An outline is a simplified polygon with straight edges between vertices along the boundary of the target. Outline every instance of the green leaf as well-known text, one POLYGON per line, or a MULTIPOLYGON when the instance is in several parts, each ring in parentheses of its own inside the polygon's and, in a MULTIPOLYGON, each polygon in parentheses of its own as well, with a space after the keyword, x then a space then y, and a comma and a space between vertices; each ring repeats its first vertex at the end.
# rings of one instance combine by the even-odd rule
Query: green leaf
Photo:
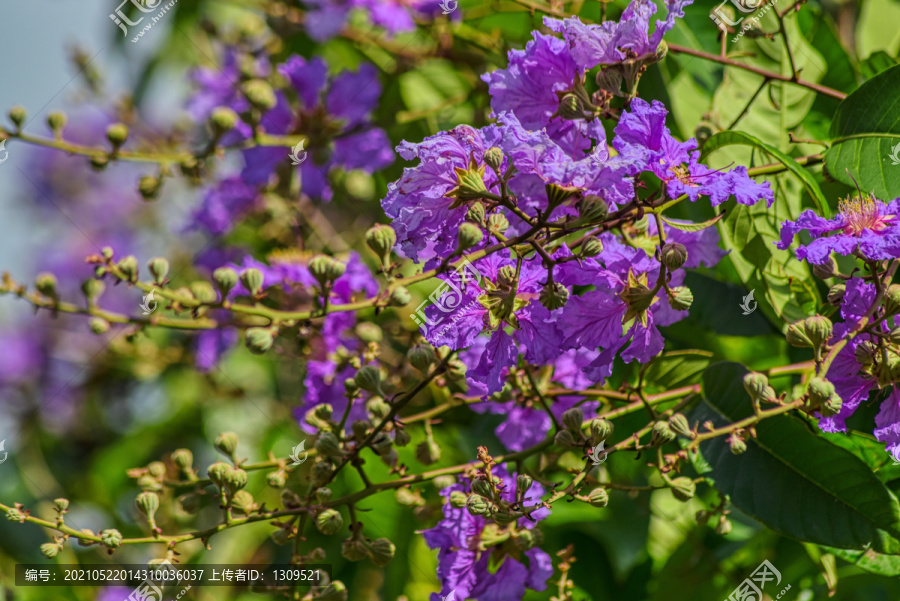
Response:
POLYGON ((662 220, 670 226, 683 231, 694 232, 700 231, 714 225, 725 216, 724 210, 723 212, 713 218, 701 223, 687 223, 671 220, 661 215, 662 220))
POLYGON ((882 554, 870 549, 865 551, 833 548, 825 546, 824 549, 847 562, 851 563, 862 569, 875 574, 892 577, 896 576, 900 576, 900 556, 882 554))
POLYGON ((900 142, 900 104, 897 100, 900 89, 900 64, 873 77, 846 98, 839 106, 832 123, 831 132, 833 143, 825 155, 828 171, 834 178, 850 186, 856 187, 855 179, 863 192, 873 192, 878 199, 889 200, 900 196, 900 164, 890 157, 898 155, 892 151, 900 142))
MULTIPOLYGON (((746 453, 735 456, 723 436, 701 443, 701 452, 712 468, 710 476, 719 490, 730 497, 736 507, 777 532, 802 541, 842 548, 862 549, 872 544, 877 548, 892 547, 896 542, 885 534, 900 535, 900 502, 875 476, 863 461, 812 432, 801 420, 785 415, 778 415, 761 420, 756 426, 757 437, 748 439, 746 453)), ((703 376, 703 402, 692 415, 691 421, 712 421, 717 428, 752 415, 751 402, 741 383, 747 369, 735 363, 720 363, 710 367, 703 376)))
POLYGON ((701 156, 701 162, 710 154, 716 150, 723 147, 737 144, 755 147, 767 153, 783 165, 793 174, 799 178, 802 184, 813 200, 819 213, 826 217, 830 217, 828 204, 818 184, 809 172, 792 158, 771 145, 766 143, 751 135, 740 131, 725 131, 714 135, 705 142, 701 156))
POLYGON ((714 356, 709 352, 697 350, 685 350, 668 352, 655 359, 647 369, 644 376, 646 381, 667 390, 691 384, 698 382, 702 373, 710 364, 714 356))

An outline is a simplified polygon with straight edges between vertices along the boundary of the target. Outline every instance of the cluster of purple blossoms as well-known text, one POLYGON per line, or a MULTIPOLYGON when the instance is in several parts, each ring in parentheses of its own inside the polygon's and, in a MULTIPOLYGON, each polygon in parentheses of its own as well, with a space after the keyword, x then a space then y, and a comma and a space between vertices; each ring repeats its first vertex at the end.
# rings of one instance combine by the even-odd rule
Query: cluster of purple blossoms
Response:
MULTIPOLYGON (((795 251, 797 258, 815 265, 824 265, 832 260, 832 254, 856 257, 873 263, 900 257, 900 199, 885 203, 873 197, 860 194, 839 202, 839 213, 832 219, 823 218, 811 210, 804 211, 797 220, 783 222, 778 249, 788 249, 799 231, 807 231, 811 239, 809 243, 801 245, 795 251)), ((887 451, 900 462, 900 389, 895 382, 890 360, 884 361, 885 355, 877 352, 879 340, 889 337, 889 328, 883 320, 875 323, 875 333, 862 332, 855 335, 839 352, 828 370, 827 377, 842 400, 840 411, 833 415, 820 416, 819 425, 826 432, 846 432, 846 422, 863 402, 869 399, 871 393, 881 389, 885 395, 875 419, 875 438, 886 444, 887 451)), ((833 340, 839 340, 853 332, 863 317, 873 315, 873 304, 878 296, 876 286, 860 277, 852 277, 839 286, 840 294, 833 299, 840 304, 840 313, 844 322, 834 325, 833 340)), ((889 297, 893 291, 893 285, 889 290, 889 297)))
MULTIPOLYGON (((636 19, 588 27, 576 19, 547 22, 566 39, 536 33, 523 51, 510 51, 508 68, 486 75, 497 122, 480 129, 465 125, 435 135, 418 144, 404 142, 397 148, 403 159, 420 161, 393 184, 382 204, 398 236, 399 252, 431 269, 457 250, 457 238, 446 235, 472 219, 471 208, 476 201, 485 211, 480 223, 490 232, 498 225, 507 238, 530 232, 536 220, 578 220, 589 198, 600 199, 608 209, 620 209, 636 201, 637 181, 645 174, 663 181, 662 195, 696 201, 704 196, 715 206, 733 197, 741 204, 775 201, 769 185, 753 182, 743 168, 717 172, 699 163, 696 140, 677 141, 665 124, 667 111, 661 103, 634 98, 617 123, 609 144, 598 111, 588 110, 583 74, 590 68, 656 54, 661 37, 687 2, 670 3, 669 16, 648 35, 653 3, 637 1, 628 10, 636 19), (580 113, 565 110, 565 96, 576 94, 580 113), (495 202, 505 189, 516 206, 495 202)), ((508 416, 496 433, 513 451, 543 439, 550 430, 549 417, 524 396, 511 399, 506 386, 522 367, 551 365, 577 389, 603 382, 611 373, 614 359, 646 362, 663 350, 664 342, 658 327, 671 324, 686 316, 685 306, 674 301, 687 268, 715 265, 722 256, 715 229, 690 232, 666 225, 663 234, 688 253, 681 266, 665 271, 654 251, 606 231, 595 240, 598 252, 577 256, 564 244, 552 253, 553 267, 548 270, 540 254, 519 261, 505 251, 475 261, 468 267, 480 275, 457 286, 457 274, 441 276, 440 299, 425 310, 425 336, 432 344, 458 350, 467 368, 469 391, 490 400, 479 409, 508 416), (547 300, 551 289, 559 296, 559 303, 547 300)), ((584 401, 578 397, 557 398, 551 410, 556 414, 584 401)), ((645 223, 636 234, 646 240, 657 235, 656 223, 645 223)), ((491 244, 488 236, 471 247, 475 251, 491 244)))
POLYGON ((362 170, 370 174, 389 165, 395 160, 386 131, 372 125, 371 116, 381 94, 381 87, 374 67, 365 63, 356 71, 346 71, 330 77, 325 61, 317 57, 311 60, 294 55, 274 69, 290 83, 289 89, 273 91, 264 80, 272 75, 273 67, 264 59, 250 56, 230 47, 225 53, 221 70, 199 69, 192 76, 197 89, 187 106, 196 120, 207 120, 219 107, 230 109, 240 117, 231 130, 221 136, 220 144, 236 145, 253 137, 253 121, 258 122, 258 132, 271 136, 305 136, 309 144, 292 152, 290 145, 257 145, 242 151, 244 165, 239 175, 227 177, 206 192, 201 206, 195 210, 190 228, 201 228, 218 235, 227 232, 241 211, 253 207, 260 194, 259 188, 268 185, 277 168, 293 166, 299 173, 302 192, 311 198, 327 201, 333 196, 328 177, 336 170, 362 170), (298 161, 292 159, 293 152, 297 153, 298 161))
MULTIPOLYGON (((528 512, 529 517, 522 517, 516 520, 516 529, 499 536, 506 541, 500 546, 496 530, 492 530, 493 523, 481 515, 474 515, 465 507, 456 507, 447 502, 443 507, 444 518, 433 528, 422 532, 429 547, 438 549, 438 575, 442 583, 441 593, 432 593, 430 601, 439 601, 446 598, 465 599, 473 598, 486 601, 501 601, 523 598, 527 587, 540 592, 546 589, 546 580, 554 573, 550 556, 535 545, 534 530, 536 523, 549 515, 550 510, 542 506, 528 512), (509 553, 506 545, 516 549, 516 553, 509 553)), ((511 475, 501 466, 495 466, 491 472, 500 482, 497 486, 501 500, 511 504, 517 502, 526 507, 537 507, 545 491, 541 485, 534 483, 525 491, 519 491, 517 478, 511 475)), ((441 494, 448 499, 455 493, 468 493, 472 481, 461 477, 461 483, 442 489, 441 494)))

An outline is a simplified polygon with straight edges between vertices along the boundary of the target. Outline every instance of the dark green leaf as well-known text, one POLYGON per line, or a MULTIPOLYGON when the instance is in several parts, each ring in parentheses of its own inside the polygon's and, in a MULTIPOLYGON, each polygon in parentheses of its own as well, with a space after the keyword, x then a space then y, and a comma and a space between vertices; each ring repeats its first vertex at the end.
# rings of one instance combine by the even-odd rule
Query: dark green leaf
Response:
MULTIPOLYGON (((730 496, 733 504, 744 512, 776 531, 799 540, 843 548, 862 549, 873 542, 877 549, 896 543, 884 533, 900 534, 900 505, 895 497, 875 476, 863 461, 815 434, 801 420, 785 415, 765 418, 756 425, 757 438, 747 440, 747 452, 737 456, 732 454, 723 436, 701 444, 701 451, 712 468, 710 476, 719 490, 730 496)), ((741 383, 747 369, 735 363, 720 363, 709 368, 703 378, 703 402, 692 415, 691 421, 711 421, 718 427, 744 419, 752 414, 751 402, 741 383)))
POLYGON ((873 192, 878 199, 890 200, 900 196, 900 114, 898 96, 900 89, 900 64, 882 72, 866 82, 841 103, 833 120, 831 130, 833 145, 825 154, 828 172, 839 181, 854 187, 858 184, 863 192, 873 192))

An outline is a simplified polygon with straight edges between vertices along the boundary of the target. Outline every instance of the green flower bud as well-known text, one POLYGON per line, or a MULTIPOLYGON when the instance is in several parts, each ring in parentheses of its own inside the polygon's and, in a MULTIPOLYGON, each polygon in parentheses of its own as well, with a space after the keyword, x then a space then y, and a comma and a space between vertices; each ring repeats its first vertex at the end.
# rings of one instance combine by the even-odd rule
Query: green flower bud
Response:
POLYGON ((729 534, 732 530, 732 524, 723 514, 720 518, 716 528, 716 533, 723 536, 729 534))
POLYGON ((234 269, 227 267, 217 268, 213 273, 213 281, 220 292, 223 299, 227 297, 228 293, 234 288, 238 281, 238 276, 234 269))
POLYGON ((390 405, 384 401, 382 397, 376 396, 369 399, 366 404, 366 408, 370 416, 374 420, 384 420, 390 412, 390 405))
POLYGON ((381 375, 380 370, 376 367, 371 365, 367 365, 360 368, 354 378, 354 383, 361 389, 376 394, 382 395, 381 388, 381 375))
POLYGON ((56 557, 60 549, 57 543, 45 543, 40 546, 41 553, 48 559, 52 559, 56 557))
POLYGON ((326 487, 320 487, 315 490, 315 495, 318 503, 322 505, 326 504, 332 499, 333 495, 332 490, 326 487))
POLYGON ((861 341, 854 351, 854 356, 861 366, 866 367, 872 365, 874 362, 877 351, 877 347, 869 341, 861 341))
POLYGON ((229 457, 233 457, 236 451, 238 443, 238 437, 236 433, 232 432, 223 432, 217 436, 214 442, 216 449, 229 457))
POLYGON ((661 262, 665 265, 668 270, 673 271, 682 267, 686 261, 688 253, 684 245, 677 242, 669 242, 662 246, 661 251, 661 262))
POLYGON ((471 222, 480 226, 484 226, 485 224, 486 213, 484 205, 480 202, 474 202, 469 207, 465 219, 466 221, 471 222))
POLYGON ((353 432, 354 437, 359 440, 363 440, 366 438, 370 425, 368 422, 361 420, 357 420, 353 422, 351 427, 353 432))
POLYGON ((318 453, 326 457, 334 457, 343 455, 343 452, 340 447, 340 442, 334 434, 330 432, 322 432, 316 442, 315 448, 318 453))
POLYGON ((592 440, 596 444, 607 439, 612 433, 614 429, 613 423, 604 418, 599 418, 591 420, 590 424, 592 440))
POLYGON ((58 498, 54 500, 55 510, 59 513, 63 513, 67 512, 70 503, 68 499, 64 498, 58 498))
POLYGON ((220 106, 213 109, 209 118, 209 124, 213 133, 217 138, 233 129, 237 124, 239 118, 236 112, 230 108, 225 106, 220 106))
POLYGON ((516 270, 514 267, 508 265, 500 268, 497 275, 497 284, 502 288, 510 289, 514 287, 517 281, 516 270))
POLYGON ((481 228, 473 223, 469 222, 463 222, 460 226, 458 232, 458 251, 464 251, 474 247, 484 239, 484 234, 481 228))
POLYGON ((829 417, 839 414, 842 408, 842 398, 835 393, 825 400, 819 410, 824 417, 829 417))
POLYGON ((109 548, 117 548, 122 545, 123 537, 122 535, 117 529, 104 529, 100 533, 102 544, 109 548))
POLYGON ((467 371, 466 365, 460 359, 452 359, 447 364, 447 368, 446 375, 449 380, 454 381, 458 381, 463 379, 467 371))
POLYGON ((709 520, 709 513, 704 510, 698 510, 695 514, 695 519, 698 525, 703 526, 707 525, 709 520))
POLYGON ((356 335, 362 342, 369 343, 377 343, 383 341, 383 334, 382 330, 378 325, 371 322, 360 322, 354 329, 356 335))
POLYGON ((234 468, 225 474, 224 481, 226 487, 231 493, 235 493, 245 487, 248 482, 248 476, 247 472, 240 468, 234 468))
POLYGON ((274 345, 274 335, 271 329, 267 328, 247 328, 245 335, 245 345, 251 353, 260 355, 265 353, 274 345))
POLYGON ((245 289, 249 291, 251 295, 256 296, 261 292, 264 281, 263 273, 258 268, 249 268, 242 271, 240 275, 240 280, 245 289))
POLYGON ((329 283, 333 282, 344 274, 346 269, 346 265, 326 255, 317 255, 311 259, 308 265, 310 272, 317 281, 324 287, 329 283))
POLYGON ((491 147, 484 152, 484 162, 490 167, 495 170, 501 169, 504 159, 504 155, 501 149, 497 147, 491 147))
POLYGON ((276 544, 280 545, 284 545, 291 541, 292 535, 289 529, 279 528, 271 533, 271 538, 276 544))
POLYGON ((154 278, 156 283, 161 285, 165 279, 169 271, 170 266, 168 261, 165 258, 158 257, 151 259, 148 263, 148 269, 150 273, 154 278))
POLYGON ((166 466, 163 462, 157 461, 153 461, 148 466, 148 473, 155 478, 160 479, 164 478, 167 472, 166 466))
POLYGON ((471 490, 473 493, 489 499, 494 498, 494 489, 490 483, 482 479, 475 479, 471 485, 471 490))
POLYGON ((105 284, 100 280, 91 279, 83 281, 81 290, 89 304, 94 304, 96 301, 102 294, 105 289, 105 284))
POLYGON ((274 472, 270 472, 266 477, 268 485, 274 488, 283 488, 286 484, 286 476, 285 471, 279 470, 274 472))
POLYGON ((146 492, 146 491, 139 494, 136 499, 136 504, 139 510, 152 521, 159 507, 159 496, 154 492, 146 492))
POLYGON ((389 306, 400 307, 408 305, 411 301, 412 297, 408 290, 405 287, 399 286, 392 289, 389 299, 389 306))
POLYGON ((39 293, 49 298, 56 299, 58 295, 57 288, 57 278, 51 273, 44 272, 37 275, 35 282, 35 286, 39 293))
POLYGON ((518 474, 516 481, 516 490, 517 494, 524 495, 529 490, 533 483, 533 478, 526 474, 518 474))
POLYGON ((466 507, 469 496, 465 493, 457 490, 450 493, 449 502, 452 507, 457 508, 461 508, 466 507))
POLYGON ((900 285, 896 284, 891 284, 885 292, 884 301, 884 308, 886 316, 893 316, 900 313, 900 285))
POLYGON ((680 311, 684 311, 689 310, 692 305, 694 298, 692 292, 688 287, 682 286, 678 286, 671 289, 673 294, 668 297, 670 306, 675 310, 680 311))
POLYGON ((561 448, 565 450, 573 448, 576 445, 575 440, 572 434, 569 430, 561 430, 554 436, 554 443, 561 448))
POLYGON ((16 508, 10 508, 7 512, 7 520, 22 523, 26 522, 26 516, 23 512, 16 508))
POLYGON ((389 453, 393 448, 393 442, 389 436, 384 433, 380 433, 372 442, 372 448, 375 453, 379 455, 384 455, 389 453))
POLYGON ((399 447, 405 447, 411 440, 411 436, 407 431, 402 429, 398 429, 395 435, 394 444, 399 447))
POLYGON ((239 490, 233 494, 231 501, 231 507, 232 507, 239 512, 245 514, 249 514, 256 510, 257 506, 251 494, 244 490, 239 490))
POLYGON ((846 285, 842 283, 838 283, 830 288, 827 294, 827 300, 829 304, 835 307, 840 307, 843 301, 843 298, 846 292, 846 285))
POLYGON ((582 425, 584 420, 584 415, 582 410, 576 407, 573 407, 563 413, 561 417, 563 425, 574 434, 580 434, 582 425))
POLYGON ((541 289, 539 299, 540 303, 549 310, 552 311, 564 307, 567 303, 570 294, 567 288, 563 285, 557 282, 549 283, 541 289))
POLYGON ((117 123, 109 126, 106 131, 107 138, 114 148, 119 148, 126 142, 129 135, 129 129, 125 124, 117 123))
POLYGON ((819 265, 813 264, 811 269, 813 274, 820 279, 827 279, 833 277, 838 270, 838 266, 835 259, 830 255, 826 263, 819 265))
POLYGON ((335 580, 322 591, 313 596, 313 601, 347 601, 348 597, 347 589, 341 581, 335 580))
POLYGON ((8 115, 10 120, 19 130, 25 122, 27 118, 27 112, 25 108, 21 106, 15 106, 10 109, 8 115))
POLYGON ((206 304, 214 304, 217 300, 217 294, 211 283, 204 280, 199 280, 191 283, 190 288, 192 294, 199 302, 206 304))
POLYGON ((515 520, 524 515, 522 512, 514 510, 507 506, 502 506, 496 511, 492 517, 497 524, 504 525, 513 523, 515 520))
POLYGON ((162 179, 159 177, 151 175, 145 175, 140 178, 138 184, 138 190, 144 200, 152 200, 157 198, 161 189, 162 183, 162 179))
POLYGON ((503 235, 509 227, 509 222, 506 216, 500 213, 493 213, 487 219, 487 227, 489 232, 503 235))
POLYGON ((360 561, 368 557, 368 550, 363 542, 357 539, 351 537, 342 541, 341 553, 343 557, 352 562, 360 561))
POLYGON ((137 484, 142 490, 158 492, 163 490, 162 484, 155 478, 149 475, 144 475, 138 478, 137 484))
POLYGON ((388 539, 383 537, 373 540, 369 547, 370 560, 378 567, 383 567, 389 564, 394 558, 396 551, 395 545, 388 539))
POLYGON ((341 515, 338 511, 329 508, 322 511, 316 516, 315 523, 318 530, 322 533, 328 535, 333 535, 340 531, 343 525, 343 520, 341 515))
POLYGON ((536 545, 536 538, 533 532, 530 530, 523 529, 515 532, 512 539, 516 547, 520 551, 526 551, 532 548, 536 545))
POLYGON ((397 239, 395 231, 390 225, 380 224, 376 224, 367 231, 365 239, 367 244, 372 251, 386 264, 390 262, 391 253, 396 243, 397 239))
POLYGON ((658 446, 665 444, 674 440, 676 436, 666 421, 658 421, 654 423, 651 440, 651 445, 658 446))
POLYGON ((670 484, 672 492, 676 499, 685 502, 694 497, 696 490, 696 486, 693 480, 687 477, 677 477, 670 484))
POLYGON ((207 467, 207 472, 208 476, 212 482, 221 488, 224 488, 225 478, 228 472, 234 469, 232 466, 222 462, 216 462, 207 467))
POLYGON ((91 156, 89 160, 91 166, 93 170, 98 171, 102 171, 108 166, 109 160, 108 155, 98 153, 91 156))
POLYGON ((599 255, 603 250, 603 243, 595 236, 589 236, 583 240, 581 244, 581 251, 580 255, 583 257, 590 258, 599 255))
POLYGON ((139 271, 137 259, 133 256, 129 255, 119 261, 117 264, 118 269, 122 272, 124 279, 131 281, 136 281, 139 271))
POLYGON ((490 514, 492 505, 489 500, 482 496, 473 494, 468 497, 466 505, 466 508, 469 513, 474 516, 485 516, 490 514))
POLYGON ((728 442, 731 453, 735 455, 739 455, 743 453, 747 450, 747 446, 745 441, 741 437, 736 434, 732 434, 728 439, 728 442))
POLYGON ((600 508, 608 506, 609 498, 608 493, 606 489, 599 486, 591 491, 588 496, 588 501, 592 506, 600 508))
POLYGON ((435 357, 434 350, 428 346, 423 344, 417 344, 410 348, 407 354, 407 357, 411 365, 423 373, 427 373, 430 367, 435 362, 435 357))
POLYGON ((818 348, 832 336, 832 323, 828 318, 817 315, 794 323, 789 326, 787 333, 787 342, 793 346, 802 348, 807 347, 818 348))
POLYGON ((601 221, 606 218, 608 211, 608 206, 607 202, 597 195, 586 195, 579 204, 579 216, 581 220, 592 222, 601 221))
POLYGON ((819 377, 815 377, 809 380, 809 396, 810 402, 813 407, 817 407, 829 399, 829 397, 835 393, 835 386, 829 381, 819 377))
POLYGON ((690 425, 686 417, 680 413, 674 413, 669 419, 669 423, 670 429, 678 435, 692 439, 696 437, 696 434, 691 430, 690 425))
POLYGON ((441 449, 433 439, 429 438, 417 445, 415 451, 417 460, 424 465, 430 465, 440 460, 441 456, 441 449))
POLYGON ((748 372, 743 379, 743 384, 745 389, 752 400, 756 401, 762 398, 768 386, 768 380, 765 374, 755 372, 748 372))
POLYGON ((277 98, 272 87, 268 82, 259 79, 256 79, 245 82, 241 88, 245 96, 250 103, 255 108, 262 111, 267 111, 275 107, 277 103, 277 98))
POLYGON ((323 461, 315 464, 312 474, 312 482, 314 486, 322 486, 329 481, 333 473, 333 468, 330 463, 323 461))
POLYGON ((577 120, 585 118, 585 112, 584 105, 580 98, 575 94, 569 93, 561 97, 558 107, 557 112, 560 117, 570 120, 577 120))
POLYGON ((51 131, 56 135, 60 134, 67 124, 67 117, 65 113, 59 112, 51 112, 47 118, 47 124, 51 131))

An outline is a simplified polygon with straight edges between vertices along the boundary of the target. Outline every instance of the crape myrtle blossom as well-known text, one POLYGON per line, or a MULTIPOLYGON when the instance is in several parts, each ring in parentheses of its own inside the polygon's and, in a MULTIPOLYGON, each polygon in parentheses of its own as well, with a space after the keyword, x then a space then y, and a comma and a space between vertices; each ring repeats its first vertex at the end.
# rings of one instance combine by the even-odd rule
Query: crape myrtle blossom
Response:
POLYGON ((785 221, 782 225, 780 241, 776 243, 779 249, 788 249, 796 234, 805 229, 813 240, 795 250, 797 258, 813 264, 825 264, 829 259, 832 251, 840 255, 857 255, 870 260, 885 260, 900 256, 900 198, 885 203, 870 196, 859 195, 840 201, 839 214, 831 219, 823 218, 811 210, 804 211, 796 221, 785 221))
MULTIPOLYGON (((441 582, 441 592, 430 595, 430 601, 439 601, 453 593, 455 599, 478 599, 482 601, 504 601, 522 599, 527 589, 542 591, 546 589, 546 582, 553 572, 552 562, 549 555, 535 545, 521 553, 511 554, 504 547, 513 541, 497 546, 491 539, 497 536, 496 525, 482 516, 472 515, 465 507, 457 508, 446 502, 443 507, 444 518, 433 528, 422 531, 429 548, 438 549, 438 576, 441 582), (489 565, 501 562, 499 567, 489 569, 489 565)), ((511 503, 516 501, 516 479, 502 466, 494 466, 491 473, 501 480, 501 498, 511 503)), ((549 516, 549 509, 542 507, 530 513, 534 522, 525 517, 517 519, 517 530, 532 530, 537 522, 549 516)), ((536 482, 526 491, 523 506, 530 507, 537 505, 546 490, 536 482)), ((460 482, 442 490, 440 494, 448 499, 453 492, 468 492, 472 482, 468 478, 462 477, 460 482)))
POLYGON ((415 16, 434 16, 443 12, 440 7, 440 0, 304 0, 303 4, 307 9, 304 25, 308 35, 317 42, 324 42, 340 34, 346 25, 351 11, 360 8, 374 25, 384 28, 389 35, 412 31, 416 29, 415 16))
POLYGON ((662 103, 654 100, 652 104, 637 98, 632 101, 629 112, 623 113, 615 129, 615 136, 612 144, 617 151, 630 157, 640 157, 641 166, 640 171, 649 171, 665 183, 668 196, 674 199, 685 193, 692 202, 697 201, 701 195, 709 197, 710 203, 716 206, 728 200, 733 195, 739 204, 752 205, 764 198, 769 206, 774 202, 774 194, 767 181, 761 184, 752 180, 748 175, 745 167, 739 166, 727 172, 714 170, 698 162, 700 152, 696 150, 697 142, 692 138, 685 142, 677 142, 664 123, 668 112, 662 103))

